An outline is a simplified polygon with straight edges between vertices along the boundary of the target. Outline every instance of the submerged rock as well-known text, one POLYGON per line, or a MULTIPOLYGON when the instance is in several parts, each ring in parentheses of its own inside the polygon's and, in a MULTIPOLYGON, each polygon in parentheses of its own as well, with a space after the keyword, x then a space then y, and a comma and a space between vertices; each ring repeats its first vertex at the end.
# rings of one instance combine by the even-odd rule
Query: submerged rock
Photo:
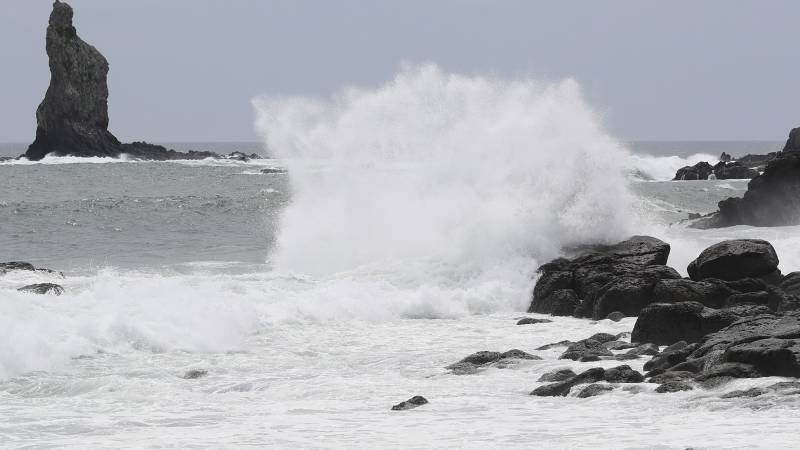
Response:
POLYGON ((540 319, 527 317, 519 320, 516 324, 517 325, 527 325, 531 324, 550 323, 552 322, 552 320, 546 319, 540 319))
POLYGON ((407 410, 416 408, 425 404, 429 403, 428 400, 421 396, 415 396, 407 400, 392 406, 391 410, 407 410))
POLYGON ((204 369, 193 369, 189 370, 184 374, 182 378, 187 379, 197 379, 206 376, 208 373, 208 371, 204 369))
POLYGON ((579 398, 587 398, 597 396, 613 390, 615 388, 611 385, 607 384, 594 383, 587 386, 580 391, 577 396, 579 398))
POLYGON ((528 353, 518 349, 512 349, 505 352, 480 351, 472 354, 453 364, 444 367, 456 375, 465 375, 477 373, 478 368, 492 365, 502 368, 514 363, 513 360, 540 360, 543 358, 528 353))
POLYGON ((560 369, 543 374, 537 381, 542 382, 555 382, 564 381, 577 375, 570 369, 560 369))
POLYGON ((46 294, 60 295, 64 293, 64 288, 59 285, 51 283, 38 283, 25 286, 18 289, 18 291, 23 292, 45 295, 46 294))
POLYGON ((671 393, 683 391, 689 391, 694 389, 692 385, 686 382, 678 381, 669 381, 662 384, 654 390, 658 393, 671 393))

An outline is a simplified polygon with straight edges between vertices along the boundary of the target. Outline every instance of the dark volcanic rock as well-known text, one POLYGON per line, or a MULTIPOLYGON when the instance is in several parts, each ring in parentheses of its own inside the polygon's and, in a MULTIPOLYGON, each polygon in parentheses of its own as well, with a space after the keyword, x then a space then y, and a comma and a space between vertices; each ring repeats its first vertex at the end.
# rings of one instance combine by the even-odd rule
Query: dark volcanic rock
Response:
POLYGON ((573 386, 581 384, 593 383, 604 380, 605 375, 605 371, 603 368, 596 367, 587 370, 575 376, 563 381, 541 386, 530 393, 530 395, 543 396, 566 396, 570 391, 573 386))
POLYGON ((605 380, 611 383, 639 383, 644 381, 644 376, 627 365, 623 365, 605 370, 605 380))
POLYGON ((713 171, 713 167, 707 162, 703 161, 691 166, 685 166, 678 170, 673 180, 706 180, 713 171))
POLYGON ((591 248, 589 253, 585 253, 573 259, 560 258, 543 265, 539 269, 540 277, 535 287, 529 311, 557 315, 570 315, 600 319, 616 311, 627 316, 636 316, 643 307, 652 302, 652 288, 659 280, 681 278, 675 270, 664 265, 669 253, 669 245, 657 239, 646 236, 635 236, 630 239, 611 246, 598 246, 591 248))
MULTIPOLYGON (((780 284, 780 288, 788 294, 798 296, 800 296, 800 271, 787 274, 782 280, 780 284)), ((0 265, 0 269, 2 268, 0 265)))
POLYGON ((171 159, 197 159, 220 156, 210 152, 196 152, 184 153, 167 150, 163 147, 144 143, 122 144, 109 130, 107 74, 109 70, 109 63, 98 50, 81 39, 73 25, 73 9, 66 3, 56 0, 51 13, 46 34, 46 51, 49 60, 50 83, 44 98, 36 111, 37 127, 35 140, 28 148, 24 156, 31 160, 40 160, 48 154, 60 156, 68 155, 86 157, 117 157, 123 153, 142 159, 166 160, 171 159))
POLYGON ((51 283, 39 283, 25 286, 18 289, 18 291, 23 292, 38 294, 49 294, 60 295, 64 293, 64 288, 59 285, 51 283))
POLYGON ((407 400, 392 406, 391 410, 406 410, 413 409, 428 403, 428 400, 421 396, 415 396, 407 400))
POLYGON ((615 388, 608 384, 603 384, 595 383, 587 386, 580 391, 577 396, 579 398, 587 398, 597 396, 607 392, 611 391, 615 388))
POLYGON ((79 38, 72 23, 73 11, 68 4, 56 1, 53 6, 46 35, 46 48, 51 73, 50 85, 42 102, 36 111, 37 123, 36 139, 24 155, 32 160, 39 160, 47 154, 85 156, 116 156, 119 152, 120 143, 108 130, 108 90, 107 83, 108 63, 100 52, 79 38))
POLYGON ((624 313, 617 311, 610 313, 606 316, 606 319, 611 320, 615 322, 618 322, 625 318, 626 316, 624 313))
POLYGON ((725 163, 721 162, 714 166, 714 174, 716 178, 721 180, 730 179, 752 179, 759 175, 759 171, 744 165, 739 161, 725 163))
POLYGON ((10 271, 20 270, 27 271, 32 271, 36 270, 32 264, 25 262, 8 262, 4 263, 0 263, 0 275, 10 271))
POLYGON ((669 345, 679 341, 698 342, 707 334, 717 331, 744 317, 758 313, 769 312, 767 308, 763 307, 754 309, 753 307, 733 308, 718 310, 708 308, 697 302, 681 302, 672 304, 653 304, 644 309, 639 316, 633 330, 632 340, 639 342, 649 342, 658 345, 669 345))
POLYGON ((588 361, 597 360, 603 356, 613 356, 613 353, 604 347, 601 342, 591 339, 585 339, 572 344, 571 344, 559 358, 560 359, 564 359, 588 361))
POLYGON ((767 163, 762 174, 752 179, 748 184, 748 189, 742 197, 732 197, 719 202, 719 212, 695 222, 690 226, 704 229, 737 225, 772 226, 794 225, 800 223, 800 152, 796 148, 797 132, 794 128, 784 151, 767 163))
POLYGON ((193 369, 188 371, 184 374, 182 378, 187 379, 197 379, 206 376, 208 373, 208 371, 204 369, 193 369))
POLYGON ((654 392, 661 393, 671 393, 676 392, 693 390, 692 385, 688 383, 680 381, 668 381, 656 388, 654 392))
POLYGON ((577 375, 570 369, 560 369, 543 374, 537 381, 542 382, 557 382, 567 380, 577 375))
POLYGON ((706 371, 713 370, 714 367, 727 363, 742 363, 752 365, 754 370, 765 376, 785 376, 800 377, 800 340, 800 312, 793 311, 778 315, 763 314, 744 318, 723 329, 708 335, 701 341, 699 347, 692 353, 691 358, 711 358, 707 364, 706 371))
POLYGON ((552 322, 552 320, 546 319, 539 319, 527 317, 519 320, 516 324, 517 325, 527 325, 531 324, 550 323, 552 322))
POLYGON ((284 174, 288 172, 286 169, 280 168, 265 168, 260 171, 263 174, 284 174))
POLYGON ((751 277, 757 277, 769 274, 776 270, 779 262, 776 252, 768 241, 754 239, 737 239, 724 241, 706 248, 687 268, 690 278, 697 281, 709 278, 715 278, 728 281, 751 277))
POLYGON ((512 349, 507 351, 500 354, 500 359, 513 359, 536 360, 541 360, 542 358, 538 356, 530 354, 521 350, 517 349, 512 349))

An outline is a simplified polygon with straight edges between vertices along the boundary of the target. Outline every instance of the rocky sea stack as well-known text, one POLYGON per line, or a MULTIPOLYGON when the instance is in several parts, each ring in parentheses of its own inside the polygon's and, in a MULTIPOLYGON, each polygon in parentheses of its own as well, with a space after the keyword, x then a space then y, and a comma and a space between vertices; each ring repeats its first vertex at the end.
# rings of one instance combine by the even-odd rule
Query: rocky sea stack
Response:
POLYGON ((169 150, 162 146, 139 142, 123 145, 109 130, 107 75, 109 71, 109 65, 106 59, 97 49, 80 38, 73 24, 73 9, 66 3, 56 0, 50 16, 46 34, 46 52, 48 56, 51 78, 46 94, 36 113, 37 123, 36 138, 23 156, 31 160, 39 160, 50 154, 57 156, 102 157, 118 157, 121 153, 140 159, 160 160, 181 159, 200 159, 221 156, 213 152, 180 152, 169 150))

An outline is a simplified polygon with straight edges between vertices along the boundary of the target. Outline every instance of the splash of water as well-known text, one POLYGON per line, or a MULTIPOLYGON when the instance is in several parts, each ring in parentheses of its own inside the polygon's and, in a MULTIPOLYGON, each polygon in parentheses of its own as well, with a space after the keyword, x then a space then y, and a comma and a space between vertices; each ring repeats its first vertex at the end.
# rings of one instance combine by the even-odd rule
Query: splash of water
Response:
POLYGON ((280 269, 315 274, 328 274, 399 261, 433 261, 481 272, 514 258, 548 258, 557 255, 562 246, 590 242, 608 242, 625 236, 628 230, 628 193, 620 162, 628 157, 627 150, 604 132, 596 113, 584 103, 579 85, 573 79, 551 84, 528 79, 508 80, 445 73, 433 65, 406 67, 392 80, 375 89, 348 89, 329 99, 259 97, 254 100, 257 127, 270 151, 288 160, 294 199, 286 210, 272 261, 280 269))

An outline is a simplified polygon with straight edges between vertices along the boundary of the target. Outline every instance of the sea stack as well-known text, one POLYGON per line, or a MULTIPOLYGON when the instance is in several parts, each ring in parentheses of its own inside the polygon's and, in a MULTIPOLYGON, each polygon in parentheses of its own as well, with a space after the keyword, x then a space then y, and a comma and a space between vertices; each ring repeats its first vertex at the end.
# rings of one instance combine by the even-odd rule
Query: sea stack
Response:
MULTIPOLYGON (((51 78, 45 97, 36 111, 37 125, 36 138, 23 156, 30 160, 40 160, 49 154, 58 156, 99 157, 118 157, 123 153, 135 159, 163 160, 222 158, 218 153, 206 151, 196 151, 180 152, 144 142, 121 143, 109 130, 107 75, 109 71, 109 63, 98 50, 81 39, 72 23, 73 13, 71 6, 64 2, 55 0, 46 33, 46 52, 48 56, 51 78)), ((228 157, 240 160, 258 158, 255 154, 247 156, 235 151, 228 157)))
POLYGON ((46 50, 49 60, 51 79, 44 99, 36 111, 37 125, 36 138, 24 155, 31 160, 41 160, 46 154, 84 156, 117 156, 120 152, 120 143, 115 136, 108 131, 108 95, 107 76, 110 66, 105 58, 97 49, 83 41, 78 35, 72 22, 74 10, 66 3, 56 0, 50 15, 46 36, 46 50))

